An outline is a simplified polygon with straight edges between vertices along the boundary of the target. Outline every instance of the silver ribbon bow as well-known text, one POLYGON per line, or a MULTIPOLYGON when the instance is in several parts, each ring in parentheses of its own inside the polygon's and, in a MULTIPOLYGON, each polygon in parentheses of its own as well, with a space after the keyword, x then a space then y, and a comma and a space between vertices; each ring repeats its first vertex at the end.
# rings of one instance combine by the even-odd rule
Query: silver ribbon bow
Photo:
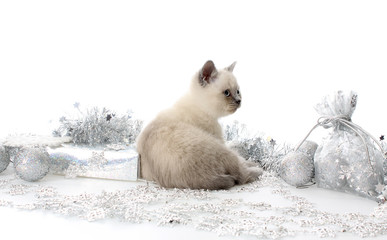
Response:
POLYGON ((335 126, 337 126, 337 124, 341 124, 349 128, 355 132, 361 139, 363 143, 368 159, 369 164, 373 171, 374 171, 374 169, 371 163, 371 161, 368 147, 366 142, 363 136, 363 134, 371 138, 378 146, 379 147, 384 158, 386 158, 387 153, 383 153, 383 148, 376 138, 362 128, 358 125, 352 122, 350 118, 348 116, 342 115, 337 115, 339 116, 329 117, 324 117, 324 116, 319 118, 316 125, 312 128, 306 136, 298 145, 295 149, 296 152, 300 147, 314 130, 318 127, 321 126, 325 128, 329 128, 335 126))

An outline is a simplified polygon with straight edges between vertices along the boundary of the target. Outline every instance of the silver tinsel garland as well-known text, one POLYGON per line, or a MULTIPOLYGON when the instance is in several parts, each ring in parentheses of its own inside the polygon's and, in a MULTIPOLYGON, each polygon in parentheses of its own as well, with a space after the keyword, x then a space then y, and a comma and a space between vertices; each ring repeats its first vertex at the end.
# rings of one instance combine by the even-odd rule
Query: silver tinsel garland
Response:
POLYGON ((92 146, 111 144, 130 144, 134 143, 136 138, 141 131, 143 122, 140 120, 134 118, 132 113, 128 113, 124 115, 118 115, 113 111, 106 108, 102 108, 94 107, 86 110, 86 113, 80 109, 79 103, 75 103, 74 106, 78 113, 78 117, 69 117, 63 116, 60 120, 60 127, 53 131, 54 136, 70 136, 75 144, 84 144, 92 146))
POLYGON ((263 134, 253 133, 247 129, 246 125, 240 123, 236 121, 231 124, 226 125, 223 127, 224 131, 224 136, 225 140, 229 146, 236 151, 243 157, 247 160, 259 163, 264 170, 270 171, 278 174, 280 169, 280 165, 283 157, 290 152, 291 148, 288 144, 280 144, 270 137, 264 138, 263 134))

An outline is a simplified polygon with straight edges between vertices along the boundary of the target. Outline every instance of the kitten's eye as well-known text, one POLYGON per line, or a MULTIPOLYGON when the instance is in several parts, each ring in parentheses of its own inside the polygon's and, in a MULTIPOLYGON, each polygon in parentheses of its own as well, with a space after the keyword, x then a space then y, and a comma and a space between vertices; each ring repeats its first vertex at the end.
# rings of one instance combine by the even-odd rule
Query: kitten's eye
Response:
POLYGON ((229 97, 231 94, 229 90, 226 90, 223 92, 226 97, 229 97))
POLYGON ((240 91, 238 90, 236 91, 237 95, 240 95, 240 91))

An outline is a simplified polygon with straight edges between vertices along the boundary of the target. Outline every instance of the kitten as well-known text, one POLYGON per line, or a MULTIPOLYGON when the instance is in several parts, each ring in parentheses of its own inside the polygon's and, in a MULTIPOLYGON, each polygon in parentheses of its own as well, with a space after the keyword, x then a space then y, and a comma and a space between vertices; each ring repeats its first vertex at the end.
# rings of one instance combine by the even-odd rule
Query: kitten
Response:
POLYGON ((171 109, 161 112, 141 133, 137 142, 137 148, 139 155, 141 170, 141 178, 156 182, 163 187, 172 188, 211 189, 227 189, 237 184, 242 184, 254 181, 262 174, 262 170, 253 163, 246 161, 235 152, 227 148, 223 139, 223 132, 218 122, 219 118, 233 113, 241 106, 241 95, 237 81, 232 72, 236 63, 228 67, 218 71, 212 61, 207 61, 199 72, 194 75, 189 92, 178 101, 171 109))

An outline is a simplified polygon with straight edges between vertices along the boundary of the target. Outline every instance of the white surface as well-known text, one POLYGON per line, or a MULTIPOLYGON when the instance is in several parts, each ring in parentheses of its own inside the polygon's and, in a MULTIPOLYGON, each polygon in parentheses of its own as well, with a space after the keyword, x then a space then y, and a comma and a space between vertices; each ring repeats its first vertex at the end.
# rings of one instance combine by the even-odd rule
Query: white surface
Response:
POLYGON ((78 1, 54 2, 53 1, 1 1, 0 6, 0 72, 1 86, 0 99, 2 115, 0 130, 1 135, 16 132, 52 132, 49 120, 55 121, 73 109, 72 104, 77 101, 83 106, 106 106, 116 110, 126 111, 129 107, 144 119, 149 120, 162 109, 169 106, 188 89, 190 79, 208 59, 212 59, 219 68, 227 66, 233 62, 238 61, 234 72, 240 84, 243 97, 241 109, 227 120, 236 119, 246 123, 252 128, 266 133, 276 139, 299 142, 316 122, 318 115, 312 107, 325 95, 339 89, 351 89, 358 92, 360 98, 352 120, 377 137, 387 133, 385 104, 387 52, 386 12, 387 5, 385 1, 230 1, 126 1, 78 1))
MULTIPOLYGON (((17 239, 27 239, 31 237, 42 239, 85 239, 104 239, 108 238, 115 239, 199 239, 212 239, 216 238, 225 239, 256 239, 250 236, 242 236, 238 237, 230 236, 219 236, 213 232, 195 230, 195 226, 174 225, 170 226, 159 226, 155 223, 133 224, 112 219, 99 220, 94 222, 89 222, 76 217, 68 217, 55 214, 49 211, 37 210, 32 211, 26 210, 19 210, 6 207, 0 207, 0 223, 4 236, 11 236, 17 239)), ((298 189, 288 186, 292 193, 305 198, 313 204, 319 210, 338 214, 357 213, 370 215, 377 206, 376 202, 348 194, 312 187, 305 189, 298 189)), ((28 183, 21 180, 13 180, 15 184, 22 184, 46 186, 54 186, 61 194, 74 195, 86 193, 97 194, 104 190, 109 191, 123 190, 146 184, 145 182, 137 182, 119 181, 85 178, 66 179, 61 176, 47 175, 42 181, 35 183, 28 183)), ((273 189, 264 187, 255 192, 241 191, 218 192, 210 195, 214 198, 241 199, 245 202, 267 202, 274 206, 290 206, 290 202, 280 196, 272 193, 273 189)), ((34 202, 31 194, 12 196, 6 193, 4 188, 0 193, 0 199, 21 203, 34 202)), ((299 234, 293 237, 283 239, 304 239, 319 238, 315 235, 299 234)), ((347 233, 336 235, 340 239, 362 239, 347 233)), ((12 179, 14 173, 12 168, 8 168, 2 175, 12 179)), ((384 235, 371 239, 385 239, 384 235)), ((157 203, 148 205, 156 208, 157 203)), ((196 201, 187 199, 187 203, 196 201)), ((264 210, 261 214, 269 214, 264 210)), ((280 216, 275 214, 271 216, 280 216)))
POLYGON ((3 143, 4 146, 13 147, 18 147, 39 146, 43 146, 58 147, 65 143, 68 143, 72 141, 71 137, 55 137, 48 135, 44 135, 24 134, 19 134, 15 135, 9 135, 3 143))
MULTIPOLYGON (((51 123, 72 110, 72 104, 77 101, 84 106, 104 106, 124 111, 131 107, 142 119, 149 120, 161 109, 170 105, 187 89, 191 77, 208 59, 212 59, 219 68, 238 60, 235 73, 240 83, 243 96, 243 107, 226 120, 235 119, 247 123, 249 127, 270 135, 275 139, 295 143, 302 139, 318 118, 313 107, 323 95, 339 89, 353 89, 359 93, 358 107, 353 116, 353 120, 376 137, 387 133, 385 88, 387 59, 387 3, 383 1, 195 1, 188 2, 178 1, 77 1, 0 1, 0 103, 1 109, 0 138, 12 133, 50 133, 53 129, 51 123)), ((26 212, 0 207, 0 223, 2 235, 27 240, 33 235, 39 235, 41 239, 95 238, 100 239, 167 239, 213 239, 214 234, 182 228, 162 228, 151 225, 131 225, 107 221, 94 223, 37 212, 26 212)), ((300 195, 305 195, 323 209, 335 211, 359 210, 368 213, 376 206, 372 201, 330 191, 312 188, 305 190, 298 190, 300 195)), ((63 181, 63 187, 72 191, 87 184, 88 179, 81 179, 74 185, 70 182, 63 181)), ((118 184, 122 187, 129 187, 131 183, 97 181, 106 189, 118 184)), ((310 137, 319 143, 325 130, 319 130, 310 137)))

